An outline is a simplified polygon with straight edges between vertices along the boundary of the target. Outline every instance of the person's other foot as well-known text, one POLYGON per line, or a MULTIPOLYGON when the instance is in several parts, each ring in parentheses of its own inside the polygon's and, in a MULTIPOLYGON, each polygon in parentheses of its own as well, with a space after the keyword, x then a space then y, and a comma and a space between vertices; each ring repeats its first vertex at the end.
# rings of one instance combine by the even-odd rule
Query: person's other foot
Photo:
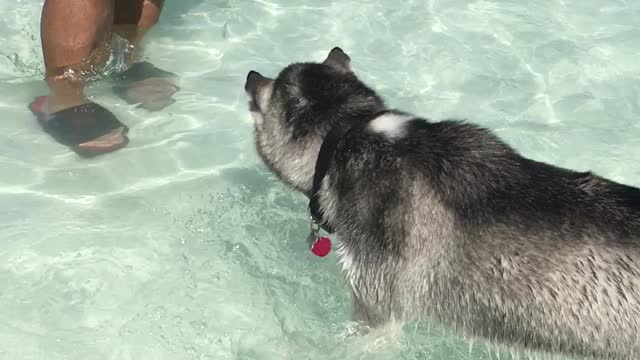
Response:
POLYGON ((123 72, 113 77, 118 83, 113 87, 113 91, 121 98, 130 104, 139 104, 139 106, 150 111, 157 111, 163 109, 176 101, 172 96, 180 89, 176 84, 177 80, 177 76, 170 72, 158 68, 148 62, 144 61, 135 63, 123 72))

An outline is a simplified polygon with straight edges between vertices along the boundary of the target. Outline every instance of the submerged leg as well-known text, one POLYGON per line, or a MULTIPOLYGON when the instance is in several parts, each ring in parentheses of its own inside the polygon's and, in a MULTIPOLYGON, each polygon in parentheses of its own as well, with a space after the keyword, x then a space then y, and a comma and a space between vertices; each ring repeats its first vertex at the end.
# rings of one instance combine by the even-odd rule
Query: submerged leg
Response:
POLYGON ((369 330, 382 327, 387 324, 389 319, 381 314, 377 310, 372 309, 368 306, 356 295, 355 291, 351 290, 352 302, 352 313, 351 317, 352 321, 357 322, 368 329, 360 329, 364 332, 361 334, 366 334, 369 330))
POLYGON ((126 64, 131 67, 117 78, 123 81, 112 89, 115 93, 130 104, 139 103, 141 107, 151 110, 160 110, 176 101, 172 97, 179 89, 176 84, 177 76, 172 73, 159 69, 150 63, 142 61, 143 45, 143 39, 146 34, 158 21, 164 4, 164 0, 115 0, 115 7, 114 30, 118 35, 126 39, 133 47, 133 51, 127 55, 126 64))
POLYGON ((158 22, 164 5, 164 0, 115 0, 114 27, 114 31, 120 36, 128 40, 130 44, 134 46, 134 50, 127 59, 127 66, 134 62, 139 62, 142 57, 142 41, 147 32, 158 22))

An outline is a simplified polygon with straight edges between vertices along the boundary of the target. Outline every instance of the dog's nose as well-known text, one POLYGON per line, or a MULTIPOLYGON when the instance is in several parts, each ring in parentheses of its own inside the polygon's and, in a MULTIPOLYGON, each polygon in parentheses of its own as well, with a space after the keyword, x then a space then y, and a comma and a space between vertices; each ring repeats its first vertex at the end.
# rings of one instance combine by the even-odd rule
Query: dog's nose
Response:
POLYGON ((248 74, 246 80, 245 86, 245 90, 249 93, 254 93, 263 78, 263 76, 259 73, 253 70, 251 70, 248 74))

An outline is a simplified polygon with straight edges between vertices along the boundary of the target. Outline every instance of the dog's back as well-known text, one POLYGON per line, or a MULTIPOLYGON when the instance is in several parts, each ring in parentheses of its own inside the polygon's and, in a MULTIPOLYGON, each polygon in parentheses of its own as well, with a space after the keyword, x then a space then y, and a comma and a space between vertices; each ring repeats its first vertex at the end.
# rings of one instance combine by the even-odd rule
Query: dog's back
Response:
POLYGON ((524 158, 484 128, 455 121, 432 123, 401 114, 387 113, 353 130, 338 149, 322 197, 326 213, 342 239, 341 250, 344 268, 354 288, 358 313, 373 323, 410 315, 430 314, 472 335, 533 348, 601 356, 640 355, 640 190, 604 179, 590 173, 579 173, 524 158))

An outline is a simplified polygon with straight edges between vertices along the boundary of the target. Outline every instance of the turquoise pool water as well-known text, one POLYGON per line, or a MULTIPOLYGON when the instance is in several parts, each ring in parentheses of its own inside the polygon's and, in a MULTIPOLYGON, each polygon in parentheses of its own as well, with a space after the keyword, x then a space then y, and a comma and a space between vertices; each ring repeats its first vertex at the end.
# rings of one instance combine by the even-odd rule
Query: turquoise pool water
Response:
POLYGON ((147 57, 160 67, 181 75, 181 89, 173 106, 154 114, 127 106, 97 82, 89 91, 94 100, 109 107, 131 130, 128 148, 93 160, 82 160, 44 135, 26 108, 28 101, 45 92, 39 34, 40 0, 0 1, 0 203, 0 359, 22 360, 237 359, 491 359, 498 354, 481 343, 472 343, 428 324, 409 324, 399 336, 356 339, 343 336, 349 316, 349 299, 334 255, 322 260, 312 257, 304 243, 307 228, 304 199, 278 183, 261 164, 254 152, 251 123, 242 86, 250 68, 271 76, 290 61, 321 60, 333 46, 340 46, 351 55, 356 71, 384 95, 391 105, 435 119, 460 116, 491 127, 528 157, 582 170, 591 169, 616 180, 640 186, 640 1, 503 0, 499 1, 433 0, 383 1, 169 0, 160 23, 149 35, 147 57))

